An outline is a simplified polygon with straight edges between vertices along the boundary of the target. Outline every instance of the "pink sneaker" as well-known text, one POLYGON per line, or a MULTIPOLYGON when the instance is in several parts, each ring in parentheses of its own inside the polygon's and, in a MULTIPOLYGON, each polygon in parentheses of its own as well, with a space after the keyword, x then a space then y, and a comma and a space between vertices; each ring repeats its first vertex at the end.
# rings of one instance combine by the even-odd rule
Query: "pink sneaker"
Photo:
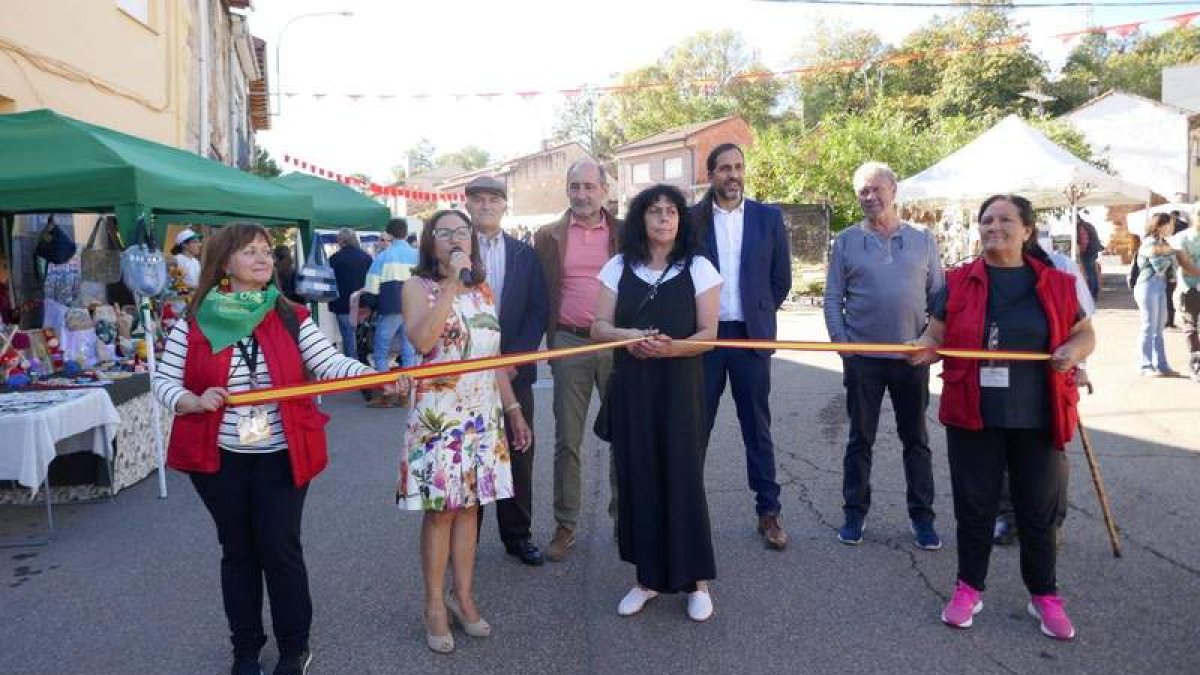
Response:
POLYGON ((964 629, 970 628, 973 623, 973 616, 981 611, 983 607, 980 592, 961 580, 957 580, 953 596, 942 612, 941 619, 944 623, 953 627, 964 629))
POLYGON ((1064 603, 1060 596, 1056 594, 1049 595, 1033 595, 1027 609, 1030 615, 1040 620, 1040 628, 1042 633, 1050 637, 1061 640, 1072 640, 1075 635, 1075 630, 1064 609, 1064 603))

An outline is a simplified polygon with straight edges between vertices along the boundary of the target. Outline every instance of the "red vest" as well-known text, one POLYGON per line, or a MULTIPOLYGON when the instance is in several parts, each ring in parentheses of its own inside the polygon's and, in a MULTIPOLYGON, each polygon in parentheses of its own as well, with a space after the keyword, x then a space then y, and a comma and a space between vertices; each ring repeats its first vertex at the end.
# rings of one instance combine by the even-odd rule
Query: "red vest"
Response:
MULTIPOLYGON (((943 346, 949 348, 981 349, 983 343, 988 293, 988 278, 984 259, 978 259, 947 272, 947 304, 943 346)), ((941 423, 971 430, 983 428, 979 374, 980 360, 945 358, 942 376, 944 382, 939 414, 941 423)), ((1053 269, 1027 255, 1024 260, 1037 274, 1036 293, 1048 320, 1051 352, 1065 343, 1079 311, 1074 279, 1070 274, 1053 269)), ((1061 450, 1072 438, 1078 419, 1076 404, 1079 397, 1075 382, 1075 370, 1060 374, 1047 364, 1053 446, 1061 450)))
MULTIPOLYGON (((295 485, 299 487, 305 485, 324 469, 328 461, 324 427, 329 418, 319 410, 311 398, 279 402, 279 409, 295 485)), ((217 443, 220 425, 224 412, 224 408, 214 412, 175 415, 169 442, 167 464, 183 472, 216 473, 220 466, 220 454, 217 443)), ((276 312, 271 310, 254 330, 254 335, 261 347, 272 385, 279 386, 304 383, 307 379, 303 362, 296 342, 276 312)), ((207 339, 194 319, 190 319, 182 386, 198 396, 210 387, 225 387, 228 382, 233 346, 214 354, 207 339)), ((293 309, 301 323, 308 315, 307 311, 298 307, 293 309)))

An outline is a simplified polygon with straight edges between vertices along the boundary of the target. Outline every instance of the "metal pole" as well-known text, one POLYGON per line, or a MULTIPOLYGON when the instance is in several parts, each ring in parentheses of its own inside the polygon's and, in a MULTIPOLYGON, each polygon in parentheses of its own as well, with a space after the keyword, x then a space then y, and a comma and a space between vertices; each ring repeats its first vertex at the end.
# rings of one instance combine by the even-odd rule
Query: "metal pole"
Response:
MULTIPOLYGON (((161 425, 161 412, 158 400, 151 394, 151 412, 158 471, 159 499, 167 499, 164 446, 161 425)), ((139 302, 142 309, 142 316, 147 352, 146 360, 149 376, 152 382, 156 368, 156 359, 154 347, 155 338, 150 306, 148 298, 139 295, 139 302)))
POLYGON ((300 19, 321 16, 334 16, 351 17, 355 15, 352 11, 330 11, 326 12, 316 12, 303 14, 292 17, 286 22, 277 35, 274 48, 274 60, 276 99, 276 107, 275 116, 280 116, 282 109, 283 91, 281 77, 280 47, 284 34, 291 24, 300 19))

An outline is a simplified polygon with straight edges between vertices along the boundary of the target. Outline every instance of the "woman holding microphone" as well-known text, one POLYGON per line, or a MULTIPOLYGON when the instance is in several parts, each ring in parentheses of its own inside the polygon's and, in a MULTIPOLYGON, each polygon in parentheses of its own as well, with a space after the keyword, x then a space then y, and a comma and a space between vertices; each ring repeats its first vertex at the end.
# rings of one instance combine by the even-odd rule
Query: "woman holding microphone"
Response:
MULTIPOLYGON (((427 646, 437 653, 450 653, 455 647, 450 628, 450 615, 470 637, 488 637, 492 629, 476 607, 473 591, 474 564, 478 537, 477 507, 513 496, 511 465, 505 425, 512 425, 515 451, 526 451, 532 438, 508 379, 488 371, 416 380, 400 459, 396 499, 400 509, 424 511, 421 534, 422 573, 425 585, 425 618, 427 646), (447 564, 453 569, 453 591, 445 593, 447 564)), ((493 356, 500 354, 500 330, 495 301, 480 262, 474 228, 467 215, 445 209, 434 214, 420 235, 418 263, 402 290, 402 305, 407 335, 421 358, 421 365, 493 356)))

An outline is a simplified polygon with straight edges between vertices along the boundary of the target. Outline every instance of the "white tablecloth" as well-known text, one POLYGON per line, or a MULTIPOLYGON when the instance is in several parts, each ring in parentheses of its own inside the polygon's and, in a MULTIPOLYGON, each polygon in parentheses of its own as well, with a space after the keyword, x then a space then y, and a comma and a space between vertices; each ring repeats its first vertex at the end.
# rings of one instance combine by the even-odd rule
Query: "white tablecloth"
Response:
POLYGON ((99 389, 63 390, 0 394, 0 480, 16 480, 23 486, 36 490, 45 479, 51 462, 56 456, 55 442, 78 434, 93 430, 92 453, 111 460, 112 446, 111 441, 120 423, 120 416, 107 393, 99 389))

